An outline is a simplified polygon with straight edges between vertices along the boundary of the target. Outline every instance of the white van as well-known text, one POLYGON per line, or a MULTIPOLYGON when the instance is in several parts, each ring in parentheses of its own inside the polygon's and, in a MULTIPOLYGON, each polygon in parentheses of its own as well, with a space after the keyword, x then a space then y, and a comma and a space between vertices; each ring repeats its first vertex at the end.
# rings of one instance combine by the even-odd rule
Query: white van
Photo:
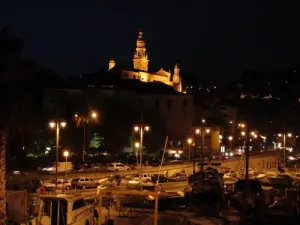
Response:
MULTIPOLYGON (((73 171, 73 163, 71 162, 58 162, 58 173, 61 173, 66 171, 69 172, 73 171)), ((41 172, 44 173, 52 174, 56 173, 56 163, 54 163, 50 166, 42 168, 41 172)))
POLYGON ((109 171, 115 171, 113 172, 122 171, 130 171, 130 168, 124 164, 122 163, 114 162, 116 163, 109 163, 107 169, 109 171))

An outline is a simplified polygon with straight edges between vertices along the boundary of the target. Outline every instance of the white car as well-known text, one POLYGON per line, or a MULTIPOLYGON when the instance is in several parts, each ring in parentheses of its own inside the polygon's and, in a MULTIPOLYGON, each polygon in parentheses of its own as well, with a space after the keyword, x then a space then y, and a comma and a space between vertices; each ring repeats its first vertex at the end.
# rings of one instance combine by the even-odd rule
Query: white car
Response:
POLYGON ((141 181, 143 183, 151 182, 152 178, 151 174, 146 173, 142 173, 144 174, 138 175, 137 174, 135 179, 141 181))
POLYGON ((114 187, 118 185, 118 182, 114 179, 112 178, 114 177, 105 177, 107 178, 103 178, 98 181, 98 183, 100 186, 107 187, 114 187))
MULTIPOLYGON (((61 179, 62 180, 58 180, 57 185, 57 189, 63 190, 67 190, 71 188, 71 183, 69 181, 61 179)), ((45 183, 43 184, 45 187, 47 191, 51 191, 55 189, 55 184, 56 184, 55 180, 51 180, 47 182, 43 182, 45 183)))
POLYGON ((109 171, 117 172, 118 171, 130 171, 130 168, 129 167, 122 163, 109 163, 107 169, 109 171))
POLYGON ((120 186, 121 188, 130 189, 135 189, 137 190, 141 189, 141 181, 137 179, 132 176, 128 176, 126 177, 120 182, 120 186))

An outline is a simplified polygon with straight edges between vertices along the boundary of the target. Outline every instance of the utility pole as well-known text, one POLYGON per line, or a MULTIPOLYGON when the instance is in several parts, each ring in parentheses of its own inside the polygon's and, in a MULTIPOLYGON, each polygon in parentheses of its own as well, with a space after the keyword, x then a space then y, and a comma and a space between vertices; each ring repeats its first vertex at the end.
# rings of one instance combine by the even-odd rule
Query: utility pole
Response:
POLYGON ((0 224, 6 224, 6 134, 1 132, 0 135, 1 135, 0 138, 0 224))
POLYGON ((283 162, 283 167, 285 167, 286 163, 286 128, 284 123, 284 127, 283 140, 283 152, 284 150, 283 155, 284 156, 283 159, 284 157, 283 162))
POLYGON ((86 125, 87 121, 84 121, 83 128, 83 144, 82 159, 82 163, 84 163, 85 159, 85 149, 86 135, 86 125))
POLYGON ((193 154, 193 174, 195 174, 196 160, 196 154, 197 144, 195 131, 193 132, 194 134, 193 133, 194 137, 194 148, 193 151, 194 149, 193 154))
POLYGON ((200 153, 201 161, 200 160, 201 164, 201 173, 200 171, 201 177, 201 187, 203 191, 204 189, 204 161, 203 156, 204 140, 204 135, 203 122, 201 125, 201 149, 200 153))
POLYGON ((143 111, 141 111, 141 117, 140 132, 140 172, 142 175, 142 165, 143 163, 142 159, 143 153, 142 154, 143 148, 143 133, 144 135, 143 131, 144 133, 143 118, 143 111))
POLYGON ((56 177, 55 188, 55 192, 57 191, 58 175, 58 170, 59 154, 59 143, 60 127, 60 123, 58 119, 56 122, 56 177))

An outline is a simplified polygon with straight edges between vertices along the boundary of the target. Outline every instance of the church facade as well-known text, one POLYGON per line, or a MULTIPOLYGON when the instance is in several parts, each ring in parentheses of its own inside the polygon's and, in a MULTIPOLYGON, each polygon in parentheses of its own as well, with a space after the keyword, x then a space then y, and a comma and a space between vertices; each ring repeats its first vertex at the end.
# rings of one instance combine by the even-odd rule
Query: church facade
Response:
MULTIPOLYGON (((177 92, 182 92, 182 79, 180 75, 180 69, 177 63, 174 67, 173 73, 167 71, 162 68, 156 72, 149 72, 148 67, 149 61, 146 49, 146 45, 143 36, 143 32, 140 31, 136 43, 136 50, 134 54, 133 61, 133 66, 134 70, 122 70, 121 75, 121 79, 137 79, 143 82, 161 82, 165 84, 173 87, 177 92)), ((109 60, 109 71, 117 65, 114 59, 109 60)))

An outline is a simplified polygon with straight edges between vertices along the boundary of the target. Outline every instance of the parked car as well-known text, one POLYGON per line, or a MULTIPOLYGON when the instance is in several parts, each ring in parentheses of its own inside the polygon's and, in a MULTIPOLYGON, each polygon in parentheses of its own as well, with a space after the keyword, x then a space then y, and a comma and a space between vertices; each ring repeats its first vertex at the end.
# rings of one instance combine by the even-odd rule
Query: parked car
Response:
POLYGON ((109 163, 107 169, 109 171, 117 172, 118 171, 130 171, 130 168, 124 164, 122 163, 117 162, 113 163, 109 163))
POLYGON ((98 186, 98 182, 92 179, 93 178, 88 178, 82 177, 80 178, 74 178, 71 183, 72 187, 73 188, 77 189, 78 188, 84 189, 89 188, 96 188, 98 186))
POLYGON ((137 190, 141 189, 141 186, 142 182, 138 179, 137 178, 137 177, 129 175, 130 176, 127 176, 123 179, 121 180, 120 185, 121 188, 131 189, 135 189, 137 190))
MULTIPOLYGON (((62 180, 58 180, 57 185, 57 189, 62 190, 67 190, 71 188, 71 183, 69 181, 61 179, 62 180)), ((44 186, 47 191, 51 191, 55 189, 56 185, 56 181, 55 180, 51 180, 47 182, 44 182, 44 186)))
POLYGON ((103 178, 99 180, 98 181, 98 185, 106 187, 114 187, 118 185, 120 183, 112 176, 104 178, 103 178))
POLYGON ((183 181, 187 181, 188 179, 187 175, 184 173, 176 173, 168 179, 170 180, 168 181, 178 182, 183 181))
POLYGON ((160 174, 161 175, 157 174, 153 174, 151 178, 153 178, 150 180, 154 183, 156 183, 158 179, 158 183, 165 183, 169 181, 168 177, 164 175, 160 174))
MULTIPOLYGON (((73 163, 71 162, 58 162, 57 167, 58 173, 61 173, 66 171, 69 172, 73 171, 73 163)), ((41 172, 44 173, 51 174, 55 174, 56 172, 56 163, 52 163, 52 165, 42 168, 41 172)))
POLYGON ((151 182, 152 178, 151 174, 145 173, 141 174, 140 176, 140 174, 136 174, 135 177, 135 179, 141 181, 143 183, 151 182))

